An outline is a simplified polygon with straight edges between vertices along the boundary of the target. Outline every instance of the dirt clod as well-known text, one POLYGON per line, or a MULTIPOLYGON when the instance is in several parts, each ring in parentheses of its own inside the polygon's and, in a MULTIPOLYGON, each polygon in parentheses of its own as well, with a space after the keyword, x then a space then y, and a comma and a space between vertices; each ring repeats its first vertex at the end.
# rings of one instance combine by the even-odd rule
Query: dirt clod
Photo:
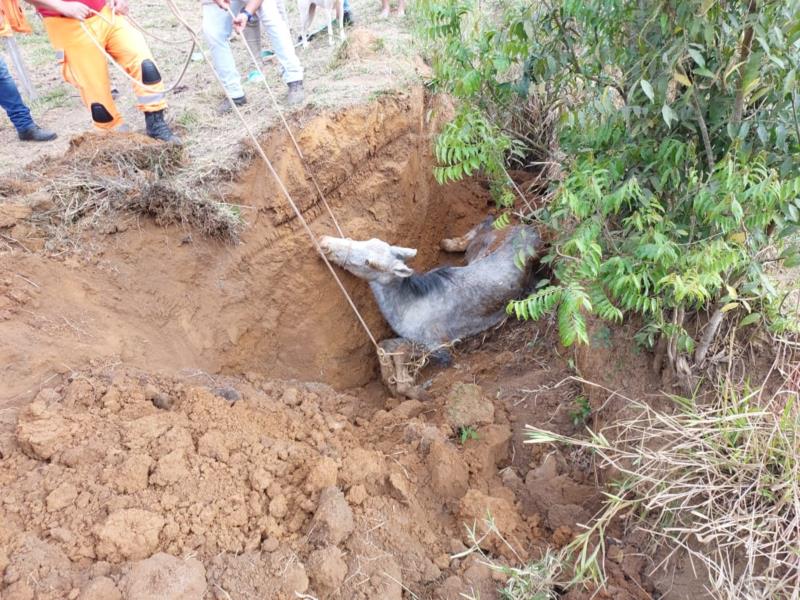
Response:
POLYGON ((188 473, 187 462, 183 449, 176 449, 163 456, 159 459, 153 472, 150 478, 150 483, 153 485, 164 487, 177 483, 183 480, 187 477, 188 473))
POLYGON ((342 542, 350 535, 354 528, 353 513, 342 492, 337 487, 328 487, 321 491, 318 506, 310 525, 309 538, 313 543, 336 546, 342 542))
POLYGON ((113 476, 113 481, 117 489, 123 493, 135 493, 146 489, 148 485, 148 479, 150 470, 153 464, 153 460, 148 454, 136 453, 129 455, 119 467, 114 469, 113 476))
POLYGON ((491 400, 484 397, 483 390, 476 384, 457 383, 453 386, 448 394, 445 405, 448 422, 454 430, 465 427, 475 427, 486 424, 491 424, 494 420, 494 408, 491 400))
POLYGON ((78 600, 122 600, 122 595, 112 579, 105 576, 100 576, 91 580, 81 591, 78 600))
POLYGON ((124 559, 141 559, 150 555, 157 547, 160 533, 165 524, 164 518, 160 515, 150 511, 139 509, 121 509, 109 515, 104 524, 97 528, 96 534, 98 539, 96 550, 98 556, 113 562, 117 562, 124 559))
POLYGON ((204 434, 198 441, 198 453, 202 456, 213 458, 223 462, 228 461, 229 453, 226 438, 220 430, 211 430, 204 434))
POLYGON ((308 492, 317 492, 327 487, 336 486, 338 475, 338 467, 335 461, 329 457, 322 457, 309 472, 307 480, 308 492))
POLYGON ((30 206, 24 204, 12 203, 9 202, 5 203, 0 203, 0 229, 13 227, 19 222, 30 217, 32 210, 30 206))
POLYGON ((447 442, 436 440, 431 446, 427 459, 427 465, 431 475, 431 483, 434 490, 438 495, 444 498, 459 499, 465 494, 469 486, 469 472, 468 467, 455 448, 447 442))
POLYGON ((53 490, 46 498, 46 504, 48 512, 52 512, 60 510, 72 504, 76 499, 78 495, 78 491, 76 487, 70 483, 64 482, 53 490))
POLYGON ((183 560, 164 553, 157 553, 151 557, 133 564, 130 571, 122 583, 126 600, 203 600, 207 589, 205 569, 201 562, 193 558, 183 560))
POLYGON ((34 402, 25 409, 20 415, 17 430, 17 440, 24 452, 34 458, 45 460, 52 458, 56 453, 67 446, 71 437, 71 427, 63 418, 56 413, 55 409, 51 410, 41 402, 34 402))
POLYGON ((315 590, 322 593, 327 596, 340 587, 346 576, 348 570, 347 565, 343 559, 341 551, 336 546, 327 546, 327 547, 316 550, 309 556, 307 565, 311 575, 311 582, 315 590))
MULTIPOLYGON (((478 538, 488 534, 480 546, 507 557, 513 558, 513 553, 495 534, 489 534, 489 526, 486 520, 491 519, 494 525, 502 536, 515 548, 520 552, 524 552, 519 534, 522 530, 522 521, 516 509, 512 503, 503 498, 489 496, 475 489, 470 489, 462 499, 459 508, 459 518, 470 527, 475 526, 478 538)), ((470 539, 464 539, 465 543, 471 543, 470 539)))
POLYGON ((4 597, 8 600, 34 600, 34 592, 30 584, 24 581, 17 581, 6 588, 4 592, 4 597))

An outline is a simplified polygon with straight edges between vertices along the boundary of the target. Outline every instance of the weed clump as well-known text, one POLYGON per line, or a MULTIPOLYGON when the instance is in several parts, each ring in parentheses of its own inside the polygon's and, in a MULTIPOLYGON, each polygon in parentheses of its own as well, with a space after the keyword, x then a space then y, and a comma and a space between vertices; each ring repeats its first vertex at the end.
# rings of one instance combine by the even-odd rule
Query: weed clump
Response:
POLYGON ((237 207, 212 199, 205 188, 196 184, 190 186, 182 175, 184 164, 184 150, 181 146, 159 143, 137 134, 119 134, 101 137, 93 134, 86 134, 73 139, 66 154, 57 160, 45 159, 30 165, 20 177, 0 179, 0 194, 13 195, 37 192, 53 200, 48 210, 38 215, 49 228, 58 229, 78 224, 97 228, 118 212, 129 211, 150 215, 161 225, 180 224, 192 227, 208 235, 232 241, 237 240, 243 224, 237 207))
POLYGON ((656 545, 669 550, 659 566, 665 566, 675 553, 684 552, 708 571, 710 585, 718 598, 795 598, 800 574, 800 415, 796 390, 783 390, 768 402, 758 403, 761 390, 736 392, 726 385, 714 402, 701 406, 692 399, 674 398, 678 410, 672 413, 659 411, 640 401, 628 400, 638 415, 618 423, 606 431, 590 432, 588 439, 570 438, 528 426, 529 443, 565 443, 589 449, 599 457, 602 465, 622 475, 618 484, 608 492, 606 504, 591 526, 570 545, 576 577, 591 577, 602 581, 603 540, 607 526, 617 518, 627 518, 631 524, 647 531, 656 545))

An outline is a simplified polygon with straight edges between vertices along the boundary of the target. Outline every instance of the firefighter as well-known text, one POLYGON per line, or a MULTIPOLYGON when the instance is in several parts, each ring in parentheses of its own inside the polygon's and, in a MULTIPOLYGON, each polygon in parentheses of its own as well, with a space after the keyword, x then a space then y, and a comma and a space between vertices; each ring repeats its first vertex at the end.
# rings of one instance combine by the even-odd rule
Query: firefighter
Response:
POLYGON ((19 139, 23 141, 35 141, 40 142, 51 141, 57 137, 56 133, 41 128, 34 122, 29 109, 24 103, 14 81, 4 60, 0 56, 0 104, 7 114, 17 131, 19 139))
POLYGON ((96 128, 107 131, 127 129, 112 97, 107 62, 104 54, 95 43, 99 44, 137 83, 134 87, 138 109, 145 113, 146 133, 152 138, 167 142, 181 143, 164 120, 166 102, 162 78, 143 36, 124 18, 128 11, 128 0, 31 0, 27 0, 37 8, 61 66, 63 79, 78 89, 96 128))

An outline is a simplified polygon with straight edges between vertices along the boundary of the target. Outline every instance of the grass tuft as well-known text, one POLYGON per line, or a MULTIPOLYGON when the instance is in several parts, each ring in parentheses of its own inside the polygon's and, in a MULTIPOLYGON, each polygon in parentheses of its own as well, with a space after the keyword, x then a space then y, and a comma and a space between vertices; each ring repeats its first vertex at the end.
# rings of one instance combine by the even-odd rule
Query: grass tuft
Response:
POLYGON ((575 579, 590 578, 604 584, 602 567, 605 529, 614 519, 624 518, 648 532, 656 545, 669 550, 659 566, 666 566, 677 552, 685 552, 693 562, 707 569, 710 589, 718 598, 746 598, 795 599, 800 585, 800 407, 797 387, 791 380, 769 400, 762 401, 762 389, 739 391, 724 383, 714 401, 701 406, 692 399, 675 398, 675 412, 657 411, 645 403, 628 399, 638 414, 599 432, 589 432, 588 440, 571 438, 528 426, 528 443, 564 443, 587 448, 600 458, 602 465, 621 473, 621 481, 607 493, 604 508, 585 532, 578 536, 567 549, 573 555, 575 579))

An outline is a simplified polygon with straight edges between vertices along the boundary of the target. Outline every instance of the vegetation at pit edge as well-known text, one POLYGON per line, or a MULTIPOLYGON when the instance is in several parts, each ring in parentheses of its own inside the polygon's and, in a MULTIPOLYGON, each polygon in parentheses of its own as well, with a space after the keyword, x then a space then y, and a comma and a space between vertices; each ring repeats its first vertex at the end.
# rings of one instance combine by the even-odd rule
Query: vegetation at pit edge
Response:
POLYGON ((796 91, 800 50, 800 2, 684 0, 676 2, 613 0, 478 3, 474 0, 420 0, 417 23, 434 71, 432 86, 458 99, 457 113, 437 140, 438 180, 449 181, 480 172, 494 181, 500 206, 512 206, 525 219, 538 220, 556 235, 546 262, 555 278, 526 299, 508 304, 508 312, 521 319, 538 319, 556 310, 561 341, 566 345, 588 342, 586 314, 614 322, 633 312, 645 318, 637 339, 652 347, 662 335, 689 357, 698 343, 683 326, 693 311, 718 310, 739 318, 741 326, 760 323, 780 332, 796 327, 781 291, 767 275, 771 267, 799 265, 798 236, 800 225, 800 94, 796 91), (535 211, 521 204, 508 175, 509 167, 528 169, 558 159, 563 175, 551 184, 544 204, 535 211), (542 126, 552 126, 560 151, 557 155, 537 141, 546 138, 542 126), (539 123, 522 117, 538 105, 539 123))

